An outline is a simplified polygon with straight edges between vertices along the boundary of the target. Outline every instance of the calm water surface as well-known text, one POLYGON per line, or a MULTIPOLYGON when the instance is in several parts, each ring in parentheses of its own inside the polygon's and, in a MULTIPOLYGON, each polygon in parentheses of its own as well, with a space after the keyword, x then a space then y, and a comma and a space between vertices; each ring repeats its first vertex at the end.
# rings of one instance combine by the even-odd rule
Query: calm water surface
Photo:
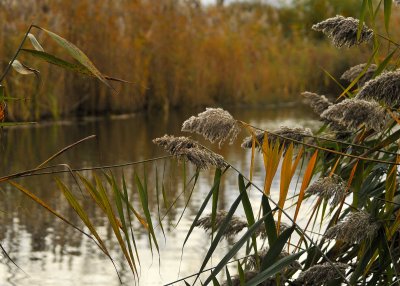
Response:
MULTIPOLYGON (((120 285, 113 265, 92 241, 39 207, 9 185, 3 183, 0 187, 0 242, 21 270, 0 255, 0 285, 120 285)), ((87 119, 53 124, 38 124, 33 127, 14 128, 3 131, 1 143, 1 175, 32 168, 62 148, 85 136, 96 134, 98 138, 86 142, 68 151, 51 164, 66 163, 73 168, 124 163, 164 155, 163 151, 151 143, 152 139, 167 134, 181 135, 180 128, 183 121, 202 110, 173 112, 168 114, 123 116, 118 118, 87 119)), ((209 190, 213 177, 213 169, 202 173, 186 210, 178 226, 176 224, 184 209, 188 196, 188 190, 177 199, 176 206, 164 219, 165 239, 159 227, 156 234, 160 247, 160 264, 157 252, 151 253, 148 237, 138 223, 134 224, 136 240, 141 260, 139 285, 162 285, 175 280, 179 278, 194 274, 200 266, 210 242, 209 238, 202 230, 196 229, 192 234, 186 246, 181 261, 181 251, 184 238, 196 213, 209 190)), ((153 217, 157 221, 157 196, 154 186, 155 176, 164 173, 164 181, 169 201, 173 201, 182 191, 183 173, 182 166, 166 160, 154 163, 114 169, 114 173, 118 179, 124 172, 133 205, 140 209, 137 193, 134 189, 133 171, 142 176, 145 168, 149 181, 149 204, 153 217)), ((229 109, 234 117, 263 128, 273 129, 283 125, 294 127, 305 126, 315 130, 318 126, 317 120, 307 108, 297 105, 282 107, 269 106, 256 109, 229 109)), ((78 226, 84 228, 56 185, 53 176, 45 175, 16 180, 78 226)), ((97 230, 107 243, 125 285, 134 285, 134 279, 118 248, 111 229, 107 224, 103 213, 88 198, 82 200, 85 209, 93 220, 97 230)), ((249 174, 250 153, 240 148, 241 139, 247 134, 243 133, 233 146, 225 146, 219 151, 216 146, 211 146, 245 174, 249 174)), ((219 209, 228 209, 237 196, 237 174, 228 171, 221 186, 219 209)), ((79 196, 79 190, 69 173, 56 175, 79 196)), ((223 242, 213 258, 214 265, 228 250, 234 240, 223 242)), ((258 159, 254 180, 262 185, 263 177, 261 163, 258 159)), ((250 197, 257 207, 260 196, 254 189, 250 197)), ((272 186, 276 191, 279 187, 279 170, 272 186)), ((187 168, 187 180, 193 173, 193 169, 187 168)), ((93 172, 81 172, 90 179, 93 172)), ((161 216, 166 210, 161 206, 161 216)), ((238 211, 244 213, 240 206, 238 211)))

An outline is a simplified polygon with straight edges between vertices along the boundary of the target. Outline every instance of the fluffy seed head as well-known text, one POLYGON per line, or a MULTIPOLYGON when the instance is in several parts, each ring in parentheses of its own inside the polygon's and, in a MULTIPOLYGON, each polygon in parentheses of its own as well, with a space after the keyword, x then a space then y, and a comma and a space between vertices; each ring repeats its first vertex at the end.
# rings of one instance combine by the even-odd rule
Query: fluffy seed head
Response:
POLYGON ((371 239, 375 237, 380 227, 380 223, 373 220, 373 219, 369 214, 365 212, 359 211, 350 214, 345 220, 330 228, 326 231, 325 236, 330 239, 335 239, 343 241, 349 243, 359 243, 365 239, 371 239))
MULTIPOLYGON (((355 80, 365 68, 368 64, 364 63, 352 67, 346 71, 342 74, 341 79, 351 82, 355 80)), ((360 77, 357 83, 358 87, 362 87, 367 81, 371 80, 377 68, 377 65, 373 64, 371 64, 368 68, 366 72, 360 77)))
POLYGON ((357 95, 356 98, 361 99, 371 99, 379 102, 383 102, 387 105, 392 107, 396 107, 400 105, 400 69, 395 71, 389 72, 384 73, 377 77, 367 82, 366 83, 357 95))
POLYGON ((307 188, 306 193, 309 193, 311 195, 317 195, 323 198, 328 200, 332 198, 331 205, 333 207, 339 204, 346 194, 346 184, 340 176, 334 174, 330 177, 321 178, 314 182, 307 188))
POLYGON ((304 102, 310 106, 316 114, 320 115, 323 111, 325 111, 328 107, 332 105, 332 103, 323 95, 319 95, 315 93, 310 92, 305 92, 301 93, 304 98, 304 102))
MULTIPOLYGON (((327 262, 326 263, 315 265, 311 267, 307 270, 303 272, 301 272, 299 277, 295 280, 303 285, 326 285, 333 280, 340 278, 340 275, 332 265, 327 262)), ((337 269, 344 273, 348 265, 343 263, 333 263, 337 269)))
MULTIPOLYGON (((292 141, 290 139, 298 141, 302 141, 305 137, 309 137, 313 135, 309 128, 293 128, 282 126, 277 130, 273 131, 274 134, 270 133, 267 134, 269 144, 275 144, 276 141, 279 140, 280 144, 286 147, 288 147, 292 141), (278 136, 283 136, 289 140, 284 139, 278 136)), ((256 147, 261 149, 264 139, 264 132, 256 132, 256 147)), ((242 148, 247 149, 252 148, 252 136, 250 136, 245 138, 241 146, 242 148)), ((297 143, 292 143, 295 145, 297 143)))
POLYGON ((359 20, 351 17, 346 18, 340 15, 335 16, 337 17, 330 18, 314 25, 312 27, 313 30, 322 32, 326 35, 331 38, 334 45, 339 48, 343 46, 352 47, 350 46, 358 45, 371 39, 373 35, 373 30, 369 29, 364 23, 363 25, 359 39, 357 39, 357 34, 358 30, 359 20))
MULTIPOLYGON (((247 222, 243 220, 236 216, 232 216, 226 229, 223 235, 225 237, 231 237, 235 235, 241 231, 243 229, 248 226, 247 222)), ((211 233, 213 225, 212 224, 212 219, 211 214, 208 215, 200 219, 196 222, 195 226, 200 227, 211 233)), ((221 226, 227 215, 227 211, 218 211, 215 218, 214 225, 214 230, 216 230, 221 226)))
POLYGON ((325 111, 321 114, 321 118, 330 122, 344 126, 346 126, 348 130, 357 130, 359 126, 364 124, 368 128, 374 129, 376 131, 381 131, 385 126, 389 118, 384 109, 377 103, 373 101, 369 101, 358 99, 347 99, 339 103, 331 106, 325 111))
POLYGON ((185 137, 177 137, 166 135, 162 136, 164 137, 154 139, 153 143, 165 148, 164 149, 172 155, 181 160, 189 161, 190 162, 200 169, 206 169, 212 165, 217 167, 222 168, 226 167, 227 165, 223 157, 202 147, 195 141, 189 138, 185 137))
POLYGON ((213 143, 218 142, 220 148, 224 142, 229 139, 231 145, 241 130, 241 129, 238 123, 232 116, 230 113, 220 108, 206 108, 206 111, 200 113, 196 116, 192 116, 183 123, 182 127, 182 131, 200 134, 213 143))

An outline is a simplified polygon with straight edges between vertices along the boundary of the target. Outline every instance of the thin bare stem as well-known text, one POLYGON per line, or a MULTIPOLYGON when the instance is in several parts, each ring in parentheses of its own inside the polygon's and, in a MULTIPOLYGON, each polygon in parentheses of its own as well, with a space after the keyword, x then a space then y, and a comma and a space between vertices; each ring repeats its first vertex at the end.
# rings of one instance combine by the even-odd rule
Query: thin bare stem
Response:
POLYGON ((8 73, 12 65, 12 64, 16 59, 25 42, 27 37, 31 30, 31 29, 35 26, 31 24, 28 29, 24 36, 24 37, 20 43, 20 44, 17 50, 12 59, 7 66, 4 72, 0 78, 0 83, 2 82, 8 73))

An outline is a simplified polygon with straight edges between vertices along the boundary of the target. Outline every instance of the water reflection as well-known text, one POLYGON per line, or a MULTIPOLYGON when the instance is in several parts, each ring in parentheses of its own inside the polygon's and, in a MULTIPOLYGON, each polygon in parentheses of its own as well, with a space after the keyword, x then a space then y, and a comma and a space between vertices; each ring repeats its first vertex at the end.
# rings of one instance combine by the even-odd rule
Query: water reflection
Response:
MULTIPOLYGON (((94 243, 75 230, 50 215, 15 189, 2 183, 0 195, 0 242, 23 271, 17 268, 4 257, 1 258, 0 273, 0 285, 119 285, 118 278, 110 261, 99 251, 94 243)), ((185 119, 202 110, 191 110, 165 114, 137 115, 117 118, 77 120, 55 124, 42 124, 32 127, 12 128, 4 131, 2 137, 1 175, 7 174, 34 167, 60 149, 83 137, 96 134, 97 138, 82 144, 68 151, 52 163, 67 163, 73 168, 98 165, 123 163, 165 155, 151 140, 166 134, 181 135, 180 126, 185 119)), ((161 266, 156 253, 152 256, 147 236, 140 225, 134 222, 135 236, 141 257, 141 274, 140 285, 159 285, 177 279, 179 266, 181 278, 197 271, 210 242, 202 231, 194 231, 185 249, 181 266, 181 247, 190 224, 209 189, 212 181, 213 169, 202 173, 182 219, 177 228, 175 226, 189 198, 190 189, 183 192, 176 201, 176 207, 167 214, 164 221, 165 239, 161 230, 157 229, 157 238, 160 244, 161 266)), ((183 190, 183 167, 168 159, 160 162, 114 169, 118 181, 123 173, 127 181, 131 200, 139 210, 139 196, 134 190, 133 171, 142 176, 144 171, 148 175, 149 207, 155 220, 165 212, 163 197, 155 191, 156 172, 160 181, 163 179, 169 205, 183 190), (159 211, 157 200, 161 203, 159 211)), ((296 105, 285 107, 265 107, 257 109, 230 109, 234 117, 263 128, 273 129, 281 125, 315 127, 317 122, 310 112, 296 105)), ((78 226, 83 227, 54 182, 54 176, 35 176, 17 180, 78 226)), ((91 200, 82 198, 85 211, 89 214, 101 236, 105 239, 120 272, 122 280, 129 285, 133 278, 113 237, 113 231, 107 224, 103 213, 91 200)), ((240 139, 232 146, 225 146, 220 150, 213 147, 231 163, 246 174, 250 165, 250 155, 240 149, 240 139)), ((237 176, 230 170, 221 185, 220 209, 228 209, 237 196, 237 176)), ((56 175, 79 195, 80 191, 68 172, 56 175)), ((262 182, 261 162, 257 160, 255 182, 262 182)), ((224 242, 215 257, 214 261, 228 249, 230 242, 224 242)), ((187 181, 194 172, 193 168, 187 168, 187 181)), ((256 201, 260 198, 255 192, 250 199, 256 201)), ((83 176, 92 177, 92 172, 84 171, 83 176)))

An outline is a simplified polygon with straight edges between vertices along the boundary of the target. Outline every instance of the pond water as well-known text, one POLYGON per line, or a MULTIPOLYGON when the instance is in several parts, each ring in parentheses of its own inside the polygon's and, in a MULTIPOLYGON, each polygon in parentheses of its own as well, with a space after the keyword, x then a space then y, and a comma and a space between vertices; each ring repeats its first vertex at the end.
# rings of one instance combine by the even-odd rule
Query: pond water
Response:
MULTIPOLYGON (((112 263, 91 240, 58 219, 33 202, 9 184, 1 183, 0 188, 0 243, 20 269, 2 255, 0 267, 0 285, 121 285, 112 263)), ((89 118, 48 124, 44 123, 29 127, 21 127, 4 130, 1 136, 1 176, 33 168, 62 148, 84 137, 95 134, 97 139, 86 141, 58 157, 51 165, 64 163, 74 168, 126 163, 166 155, 150 141, 165 134, 181 135, 180 126, 184 120, 202 110, 186 110, 167 114, 143 114, 110 118, 89 118)), ((133 174, 135 170, 143 179, 143 171, 147 173, 149 193, 149 208, 156 223, 158 214, 157 195, 154 187, 156 170, 159 177, 162 172, 169 202, 176 200, 176 206, 168 213, 163 221, 165 239, 160 228, 156 228, 156 234, 160 249, 160 259, 155 249, 151 252, 148 237, 139 223, 134 224, 134 232, 141 263, 139 285, 162 285, 192 274, 198 270, 203 260, 210 242, 209 236, 199 229, 194 230, 182 254, 182 244, 189 228, 212 183, 214 171, 210 170, 202 172, 186 210, 185 205, 189 196, 187 190, 177 198, 183 188, 183 166, 166 160, 143 164, 112 169, 118 181, 123 173, 126 179, 132 204, 141 212, 139 198, 135 192, 133 174), (176 225, 184 209, 182 220, 176 225)), ((315 130, 318 126, 318 121, 311 111, 300 104, 285 106, 263 106, 256 109, 238 108, 229 110, 234 117, 259 127, 272 130, 282 125, 294 127, 303 126, 315 130)), ((55 175, 46 175, 27 177, 16 180, 72 222, 87 231, 78 218, 55 183, 56 176, 80 196, 79 189, 69 172, 55 175)), ((135 280, 118 247, 111 228, 106 223, 105 215, 97 208, 92 200, 86 196, 82 204, 109 248, 124 285, 134 285, 135 280)), ((226 145, 219 151, 217 146, 208 145, 245 174, 249 174, 250 152, 240 149, 241 139, 248 134, 244 131, 232 146, 226 145)), ((238 195, 237 174, 229 170, 223 178, 218 209, 228 209, 238 195)), ((235 240, 222 241, 210 264, 215 265, 235 240)), ((262 163, 258 157, 253 180, 262 186, 263 178, 262 163)), ((257 192, 252 190, 249 197, 258 206, 260 197, 257 192)), ((279 189, 279 170, 273 184, 273 191, 279 189)), ((193 168, 186 168, 187 181, 194 172, 193 168)), ((88 178, 92 178, 92 171, 80 172, 88 178)), ((160 215, 165 214, 165 208, 160 205, 160 215)), ((244 213, 240 206, 238 212, 244 213)), ((158 198, 163 205, 162 197, 158 198)))

